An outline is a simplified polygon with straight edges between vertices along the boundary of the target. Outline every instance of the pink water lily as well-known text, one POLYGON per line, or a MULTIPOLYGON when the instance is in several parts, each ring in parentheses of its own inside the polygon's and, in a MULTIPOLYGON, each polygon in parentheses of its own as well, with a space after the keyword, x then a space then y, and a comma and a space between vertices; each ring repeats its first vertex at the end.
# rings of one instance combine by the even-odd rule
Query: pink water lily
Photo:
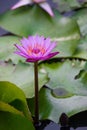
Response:
POLYGON ((50 52, 56 47, 56 43, 55 42, 51 42, 51 39, 49 38, 44 38, 43 36, 39 36, 38 35, 34 36, 30 36, 27 38, 23 38, 21 41, 21 45, 15 44, 15 45, 17 49, 15 52, 17 54, 27 59, 25 60, 28 62, 35 62, 41 60, 45 60, 49 59, 54 56, 58 54, 60 52, 50 52))
POLYGON ((23 6, 33 3, 33 2, 37 4, 46 11, 49 15, 53 17, 54 15, 54 14, 50 6, 46 1, 47 0, 18 0, 20 1, 16 3, 11 9, 15 9, 20 7, 23 6))

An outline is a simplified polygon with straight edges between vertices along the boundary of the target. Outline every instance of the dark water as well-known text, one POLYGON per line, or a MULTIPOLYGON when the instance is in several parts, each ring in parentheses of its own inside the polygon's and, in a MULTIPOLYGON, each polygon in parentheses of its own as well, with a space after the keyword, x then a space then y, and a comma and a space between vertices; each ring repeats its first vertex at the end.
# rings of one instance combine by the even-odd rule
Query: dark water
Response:
POLYGON ((69 118, 65 116, 64 115, 65 114, 61 114, 64 116, 60 116, 62 117, 60 123, 61 124, 58 124, 52 121, 48 120, 44 120, 40 121, 39 125, 37 127, 36 125, 36 130, 87 130, 87 111, 83 112, 82 112, 75 115, 70 118, 69 118))
POLYGON ((86 111, 79 113, 73 116, 69 119, 70 123, 70 125, 74 127, 75 130, 87 130, 87 111, 86 111))

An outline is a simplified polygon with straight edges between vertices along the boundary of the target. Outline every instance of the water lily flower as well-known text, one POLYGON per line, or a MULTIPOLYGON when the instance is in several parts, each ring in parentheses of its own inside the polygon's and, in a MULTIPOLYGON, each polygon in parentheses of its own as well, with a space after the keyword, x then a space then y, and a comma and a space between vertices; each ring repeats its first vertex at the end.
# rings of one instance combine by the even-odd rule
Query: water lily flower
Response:
POLYGON ((50 6, 46 1, 47 0, 21 0, 15 4, 11 9, 15 9, 19 7, 23 6, 34 3, 38 4, 38 5, 46 11, 49 15, 53 17, 54 15, 54 14, 50 6))
POLYGON ((51 39, 49 38, 45 38, 42 36, 37 35, 35 36, 30 36, 27 38, 23 38, 21 41, 21 45, 15 44, 15 45, 17 49, 17 51, 15 51, 15 53, 27 59, 25 60, 28 62, 35 62, 41 60, 45 60, 49 59, 54 56, 58 54, 60 52, 50 52, 56 47, 56 43, 55 42, 51 42, 51 39))
POLYGON ((17 49, 17 51, 15 51, 15 53, 27 59, 25 60, 28 62, 34 62, 34 77, 35 81, 34 79, 35 83, 34 81, 35 85, 35 119, 34 124, 35 122, 36 126, 39 126, 36 124, 39 124, 39 97, 38 93, 39 89, 38 84, 38 61, 41 60, 45 60, 49 59, 54 56, 58 54, 60 52, 50 52, 56 47, 56 43, 55 42, 51 42, 51 39, 49 38, 45 38, 42 36, 37 35, 35 36, 30 36, 27 38, 23 38, 21 41, 21 45, 15 44, 15 45, 17 49))

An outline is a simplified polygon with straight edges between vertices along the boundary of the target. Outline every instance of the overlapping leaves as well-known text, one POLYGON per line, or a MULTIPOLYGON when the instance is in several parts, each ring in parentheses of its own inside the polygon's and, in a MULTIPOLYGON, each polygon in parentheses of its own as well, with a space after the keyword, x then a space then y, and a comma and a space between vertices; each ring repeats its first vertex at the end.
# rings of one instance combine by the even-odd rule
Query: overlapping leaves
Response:
POLYGON ((25 36, 32 35, 36 34, 43 35, 46 37, 56 38, 61 37, 67 36, 75 33, 75 35, 76 33, 78 38, 79 36, 79 32, 78 27, 75 21, 71 20, 67 18, 62 17, 58 12, 58 11, 55 10, 54 13, 55 11, 55 17, 53 18, 51 17, 44 11, 39 7, 37 5, 33 5, 35 6, 22 7, 12 11, 9 11, 1 15, 0 16, 0 26, 9 31, 20 36, 25 36), (69 25, 73 24, 72 25, 72 26, 69 25), (25 20, 26 18, 26 22, 25 20), (68 29, 67 27, 68 25, 68 29), (59 30, 61 31, 58 31, 59 30))
POLYGON ((5 37, 0 37, 0 49, 1 47, 0 56, 0 60, 5 61, 7 61, 12 60, 14 64, 17 64, 19 60, 20 61, 24 61, 24 59, 20 57, 18 57, 18 56, 14 54, 15 48, 14 44, 17 43, 19 43, 20 38, 15 36, 3 36, 5 37))
POLYGON ((57 4, 57 8, 60 12, 64 12, 71 11, 77 9, 79 9, 83 7, 87 7, 86 3, 87 5, 87 1, 85 0, 53 0, 53 2, 57 4))
POLYGON ((47 73, 48 71, 48 75, 50 78, 50 80, 47 85, 48 87, 53 89, 54 88, 62 88, 67 91, 68 91, 72 94, 79 95, 84 96, 82 95, 86 96, 87 94, 87 89, 86 84, 84 84, 82 79, 75 79, 76 76, 82 68, 84 68, 85 63, 83 60, 82 62, 78 61, 74 61, 70 62, 71 61, 67 61, 63 63, 57 63, 57 62, 49 64, 50 63, 46 64, 48 63, 42 65, 45 70, 46 68, 47 73))
MULTIPOLYGON (((8 81, 13 83, 20 87, 25 93, 26 95, 26 97, 30 98, 34 96, 34 72, 33 72, 34 70, 33 65, 26 64, 21 62, 16 65, 13 65, 12 62, 4 63, 2 62, 0 65, 0 81, 8 81)), ((39 88, 40 88, 45 84, 47 83, 48 79, 47 74, 42 72, 39 72, 39 88)))
POLYGON ((83 36, 87 35, 87 15, 86 11, 87 13, 87 8, 79 10, 76 12, 75 13, 73 16, 74 20, 75 18, 79 26, 81 33, 83 36))
POLYGON ((6 129, 11 130, 20 130, 18 129, 25 130, 29 130, 30 129, 31 130, 35 130, 33 124, 26 118, 22 116, 15 114, 7 112, 1 112, 0 110, 0 129, 3 130, 8 130, 6 129))
POLYGON ((87 35, 83 37, 80 41, 77 48, 76 49, 74 55, 74 57, 85 59, 87 60, 87 35))
MULTIPOLYGON (((67 60, 67 61, 61 63, 59 62, 54 62, 50 64, 49 62, 43 63, 42 62, 41 67, 45 69, 48 73, 48 75, 50 79, 48 83, 47 84, 48 88, 42 88, 39 94, 40 102, 40 118, 43 119, 49 118, 50 119, 56 122, 58 122, 60 117, 61 113, 65 112, 69 116, 71 116, 81 111, 83 111, 87 110, 87 75, 86 77, 87 73, 84 69, 84 72, 81 74, 78 73, 85 68, 86 64, 86 62, 82 61, 71 61, 67 60), (43 99, 43 104, 42 102, 43 99), (56 92, 55 90, 56 88, 56 92), (44 110, 45 108, 45 112, 44 110)), ((33 99, 31 100, 29 100, 29 105, 30 109, 34 115, 33 103, 33 99)))
POLYGON ((10 130, 14 129, 13 130, 17 129, 17 130, 19 129, 24 130, 24 127, 27 130, 30 128, 31 130, 35 130, 34 129, 32 122, 32 118, 29 110, 27 105, 26 98, 23 92, 23 91, 13 84, 5 81, 1 81, 0 84, 0 116, 1 114, 0 119, 0 129, 6 130, 6 129, 10 130))
MULTIPOLYGON (((0 38, 0 59, 3 61, 0 61, 0 81, 9 81, 15 84, 25 92, 27 98, 34 97, 34 82, 33 69, 33 65, 24 63, 19 61, 24 61, 22 58, 17 56, 13 53, 15 49, 13 43, 19 43, 20 36, 37 35, 35 34, 43 35, 46 37, 50 37, 54 40, 58 42, 58 46, 57 46, 56 50, 60 52, 60 53, 56 58, 55 62, 51 61, 42 63, 38 66, 40 71, 44 71, 45 73, 39 72, 39 86, 41 89, 39 94, 40 104, 40 119, 51 119, 57 123, 62 112, 64 112, 71 116, 81 111, 87 110, 87 71, 87 67, 86 61, 82 61, 87 59, 87 35, 86 37, 87 31, 87 26, 86 13, 87 9, 83 9, 79 11, 75 11, 74 15, 69 18, 64 17, 56 10, 54 10, 55 16, 54 18, 51 18, 46 12, 36 5, 22 7, 13 11, 8 11, 2 15, 0 15, 0 26, 9 31, 19 36, 6 36, 0 38), (59 57, 61 61, 67 58, 73 59, 74 58, 78 58, 78 61, 69 60, 65 60, 65 62, 57 62, 59 57), (41 88, 45 84, 50 88, 41 88), (80 38, 80 34, 85 37, 80 38)), ((1 124, 0 125, 0 129, 6 130, 6 128, 14 130, 19 130, 19 129, 23 130, 28 129, 34 130, 31 120, 30 123, 28 119, 32 118, 28 110, 25 98, 26 97, 22 96, 18 90, 14 89, 14 85, 12 85, 12 89, 8 87, 8 82, 3 83, 3 89, 0 89, 1 94, 0 95, 0 111, 1 109, 0 116, 0 120, 1 124), (4 86, 7 86, 7 89, 5 90, 4 86), (5 126, 3 125, 6 121, 5 126), (9 122, 11 122, 10 124, 9 126, 9 122)), ((71 0, 63 1, 59 1, 59 5, 58 9, 62 12, 70 11, 72 7, 72 9, 86 7, 86 3, 85 5, 76 0, 70 1, 71 0)), ((29 99, 29 106, 30 110, 34 115, 34 99, 29 99)), ((57 2, 56 0, 53 1, 57 2)))
MULTIPOLYGON (((58 41, 58 46, 57 51, 62 52, 57 56, 60 57, 69 57, 73 55, 79 43, 80 36, 80 32, 77 24, 75 20, 69 18, 63 17, 63 16, 59 14, 57 10, 54 11, 56 17, 52 18, 44 11, 39 7, 37 5, 33 5, 35 6, 22 7, 13 11, 9 11, 5 13, 0 16, 0 26, 17 35, 21 36, 36 35, 36 34, 43 35, 46 37, 51 37, 54 42, 54 39, 57 43, 58 41), (25 21, 26 18, 26 23, 25 21)), ((2 49, 1 54, 1 58, 2 60, 6 60, 11 59, 14 63, 18 63, 18 59, 19 60, 21 59, 17 56, 14 56, 13 52, 14 48, 13 46, 14 42, 17 42, 19 38, 15 37, 2 37, 0 40, 1 44, 0 45, 2 49), (9 42, 9 44, 6 43, 9 42), (11 44, 10 46, 8 45, 11 44)))

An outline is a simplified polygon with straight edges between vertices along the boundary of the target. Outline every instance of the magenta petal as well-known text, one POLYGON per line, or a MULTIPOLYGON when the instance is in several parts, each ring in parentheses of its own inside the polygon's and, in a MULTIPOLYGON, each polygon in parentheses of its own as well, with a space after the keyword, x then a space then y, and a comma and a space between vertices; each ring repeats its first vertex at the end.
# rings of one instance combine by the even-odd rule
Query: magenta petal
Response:
POLYGON ((25 58, 27 58, 29 57, 25 54, 24 53, 15 51, 14 53, 25 58))
POLYGON ((26 62, 35 62, 40 60, 37 58, 28 58, 27 57, 26 62))
POLYGON ((50 38, 45 38, 42 36, 37 35, 35 36, 30 36, 27 38, 23 38, 21 41, 21 45, 17 44, 15 44, 15 45, 17 49, 17 51, 15 53, 27 59, 25 60, 28 62, 35 62, 41 60, 45 60, 49 59, 54 56, 58 54, 60 52, 52 52, 54 53, 50 52, 56 47, 56 43, 55 42, 51 42, 50 38))
POLYGON ((45 56, 49 54, 56 46, 56 43, 52 43, 49 45, 49 49, 48 47, 47 50, 45 54, 43 55, 45 56))
POLYGON ((59 53, 60 52, 55 52, 51 53, 48 55, 44 57, 32 58, 34 57, 30 58, 28 58, 27 57, 26 62, 34 62, 42 60, 47 60, 53 57, 59 53))
POLYGON ((54 52, 52 53, 51 53, 48 55, 42 58, 41 60, 47 60, 53 57, 59 53, 60 52, 54 52))
POLYGON ((44 2, 39 4, 41 8, 42 8, 47 12, 48 12, 49 15, 53 17, 54 15, 54 14, 50 6, 47 2, 44 2))
POLYGON ((21 50, 19 51, 27 55, 27 53, 25 49, 21 46, 20 46, 17 44, 14 45, 19 49, 17 50, 21 50))
POLYGON ((20 41, 23 47, 27 50, 28 46, 29 48, 30 41, 26 38, 24 38, 21 40, 20 41))

